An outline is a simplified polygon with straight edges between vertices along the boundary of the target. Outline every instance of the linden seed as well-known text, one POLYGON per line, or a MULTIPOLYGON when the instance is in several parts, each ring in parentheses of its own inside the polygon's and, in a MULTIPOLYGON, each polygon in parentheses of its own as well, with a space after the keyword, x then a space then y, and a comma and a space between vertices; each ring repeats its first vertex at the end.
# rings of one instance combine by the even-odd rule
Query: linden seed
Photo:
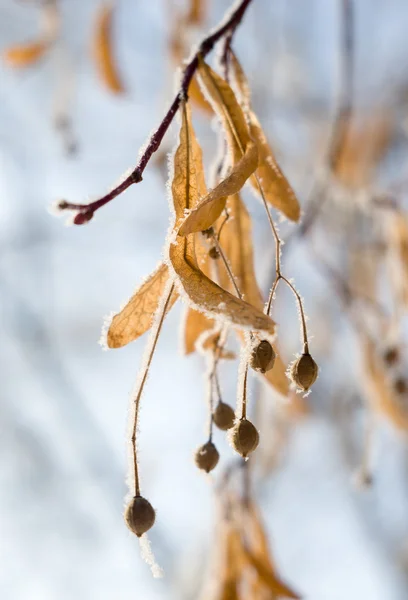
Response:
POLYGON ((259 434, 253 423, 244 418, 237 422, 231 432, 231 444, 236 452, 238 452, 241 456, 246 457, 255 450, 259 443, 259 434))
POLYGON ((304 391, 308 391, 316 380, 318 375, 318 367, 317 365, 309 353, 304 353, 295 361, 291 367, 290 374, 291 378, 298 387, 304 391))
POLYGON ((124 518, 129 529, 136 535, 140 537, 152 527, 155 521, 155 511, 148 500, 141 496, 134 496, 125 509, 124 518))
POLYGON ((250 362, 250 366, 256 371, 263 373, 272 369, 275 361, 276 355, 274 350, 270 343, 266 340, 261 340, 257 345, 253 347, 251 354, 250 362))
POLYGON ((389 347, 384 353, 383 358, 384 362, 388 365, 393 365, 398 362, 400 356, 399 355, 399 349, 396 347, 389 347))
POLYGON ((214 246, 212 247, 211 247, 209 251, 209 255, 211 259, 215 260, 219 258, 220 254, 216 247, 214 246))
POLYGON ((407 382, 404 378, 400 377, 395 380, 394 384, 394 388, 397 394, 401 394, 402 395, 406 393, 407 391, 407 382))
POLYGON ((198 468, 207 472, 208 473, 213 470, 216 466, 219 460, 219 453, 214 444, 210 441, 199 447, 195 454, 195 462, 198 468))
POLYGON ((212 238, 214 234, 214 230, 213 227, 211 227, 207 229, 202 231, 203 236, 208 239, 212 238))
POLYGON ((213 416, 213 421, 218 428, 222 430, 227 430, 233 427, 235 419, 235 415, 234 411, 230 405, 221 401, 219 401, 214 411, 213 416))

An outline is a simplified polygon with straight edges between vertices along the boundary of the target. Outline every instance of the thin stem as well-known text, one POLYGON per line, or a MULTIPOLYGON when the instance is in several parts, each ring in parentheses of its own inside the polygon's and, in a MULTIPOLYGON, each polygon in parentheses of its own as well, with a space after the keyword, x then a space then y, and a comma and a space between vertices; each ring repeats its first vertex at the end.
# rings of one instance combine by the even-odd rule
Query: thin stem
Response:
POLYGON ((88 204, 81 204, 71 203, 64 200, 60 202, 58 206, 60 210, 75 210, 80 212, 74 218, 74 224, 82 224, 90 220, 96 211, 117 197, 132 185, 142 181, 144 171, 153 154, 159 147, 182 102, 188 100, 188 90, 199 64, 199 58, 204 58, 211 52, 215 45, 223 36, 235 31, 241 22, 244 15, 252 0, 241 0, 228 19, 201 42, 198 49, 185 68, 179 90, 161 123, 151 137, 137 165, 128 177, 120 184, 107 194, 99 199, 88 204))
POLYGON ((304 349, 304 353, 309 353, 308 339, 307 332, 306 320, 304 312, 303 303, 301 297, 291 282, 285 277, 281 275, 281 279, 285 282, 292 291, 296 298, 298 303, 299 311, 301 319, 302 330, 304 349))
POLYGON ((227 208, 225 208, 224 211, 225 217, 220 226, 217 233, 217 237, 218 241, 220 241, 222 230, 229 219, 230 217, 230 215, 227 208))
POLYGON ((169 288, 164 302, 156 314, 157 323, 149 340, 150 347, 148 351, 148 356, 146 364, 145 363, 143 374, 140 380, 139 386, 134 396, 134 401, 135 409, 131 440, 132 444, 133 458, 134 476, 135 496, 140 496, 140 484, 137 459, 136 437, 139 413, 140 401, 147 378, 164 320, 175 286, 173 282, 169 288))
POLYGON ((222 402, 222 396, 220 384, 217 370, 215 367, 213 378, 213 382, 214 381, 218 399, 218 402, 222 402))
POLYGON ((242 398, 241 413, 241 420, 246 419, 247 409, 247 390, 248 368, 248 363, 246 360, 245 367, 243 378, 242 398))
POLYGON ((220 245, 216 235, 213 232, 212 239, 217 250, 222 260, 227 272, 230 279, 234 287, 236 293, 238 297, 242 300, 242 295, 238 287, 233 274, 229 265, 226 257, 220 245))
POLYGON ((267 306, 265 311, 267 315, 270 315, 271 307, 274 297, 278 284, 281 278, 281 275, 277 276, 276 277, 271 288, 269 295, 267 306))
POLYGON ((280 264, 281 245, 282 243, 277 232, 277 230, 272 218, 269 208, 267 204, 266 199, 258 176, 255 172, 255 177, 260 195, 262 200, 263 205, 267 214, 268 221, 275 241, 275 246, 276 258, 275 256, 276 264, 276 276, 279 280, 281 273, 281 262, 280 264))
MULTIPOLYGON (((208 416, 209 420, 208 431, 208 438, 210 442, 212 442, 213 430, 213 400, 214 402, 213 393, 213 388, 212 381, 213 383, 213 378, 210 373, 208 384, 208 416)), ((214 367, 213 365, 211 372, 213 372, 214 367)), ((215 363, 215 356, 214 361, 215 363)))

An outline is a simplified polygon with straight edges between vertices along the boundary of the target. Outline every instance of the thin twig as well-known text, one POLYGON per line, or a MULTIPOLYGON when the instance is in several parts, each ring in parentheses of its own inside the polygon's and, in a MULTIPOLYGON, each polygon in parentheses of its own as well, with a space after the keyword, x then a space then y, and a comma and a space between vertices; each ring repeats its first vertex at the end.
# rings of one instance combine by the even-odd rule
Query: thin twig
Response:
POLYGON ((58 205, 59 210, 73 210, 78 212, 73 221, 74 224, 83 224, 92 219, 95 212, 121 194, 132 185, 141 182, 143 178, 143 173, 154 152, 159 148, 164 136, 173 120, 182 101, 188 100, 188 90, 199 64, 199 57, 204 58, 212 51, 215 45, 223 36, 235 31, 239 25, 246 11, 252 0, 241 0, 236 8, 225 22, 218 27, 215 31, 202 41, 197 50, 184 70, 180 88, 160 125, 151 137, 136 167, 125 180, 107 194, 99 199, 88 204, 77 204, 63 200, 58 205))

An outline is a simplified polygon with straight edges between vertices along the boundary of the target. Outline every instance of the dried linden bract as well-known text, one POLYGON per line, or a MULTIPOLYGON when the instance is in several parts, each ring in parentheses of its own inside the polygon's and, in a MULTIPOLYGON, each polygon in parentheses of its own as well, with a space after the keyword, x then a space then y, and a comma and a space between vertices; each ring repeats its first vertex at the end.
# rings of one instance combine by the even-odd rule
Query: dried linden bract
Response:
POLYGON ((259 443, 259 433, 253 424, 245 418, 241 418, 235 425, 231 432, 230 441, 231 439, 231 444, 235 451, 239 453, 241 456, 246 457, 255 450, 259 443))
POLYGON ((214 444, 210 441, 199 447, 195 454, 195 462, 198 468, 207 472, 208 473, 214 469, 218 463, 219 459, 219 453, 214 444))
POLYGON ((298 387, 304 391, 308 391, 316 380, 318 375, 318 366, 309 353, 303 353, 292 365, 290 371, 291 378, 298 387))
POLYGON ((273 368, 276 356, 275 352, 273 348, 270 343, 266 340, 262 340, 252 348, 250 360, 250 366, 256 371, 263 373, 267 372, 273 368))
POLYGON ((134 496, 125 509, 124 518, 129 529, 136 535, 140 537, 152 527, 155 521, 155 511, 148 500, 141 496, 134 496))
POLYGON ((221 401, 219 401, 214 411, 213 416, 213 421, 218 428, 222 430, 227 430, 233 427, 235 419, 235 415, 234 411, 230 405, 221 401))

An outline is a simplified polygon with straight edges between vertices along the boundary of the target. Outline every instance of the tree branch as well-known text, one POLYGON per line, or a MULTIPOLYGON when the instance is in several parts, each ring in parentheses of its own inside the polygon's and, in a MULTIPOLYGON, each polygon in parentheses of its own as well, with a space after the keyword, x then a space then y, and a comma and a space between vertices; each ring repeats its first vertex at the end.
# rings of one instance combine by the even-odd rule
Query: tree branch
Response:
POLYGON ((179 108, 181 101, 188 99, 188 89, 198 67, 199 57, 203 58, 211 52, 218 41, 225 35, 232 35, 240 23, 248 7, 252 0, 240 0, 240 2, 223 23, 218 26, 211 34, 202 41, 197 50, 185 68, 179 90, 165 116, 157 129, 153 134, 137 165, 128 177, 120 184, 107 194, 99 199, 88 204, 76 204, 63 200, 58 203, 57 208, 62 211, 69 210, 78 211, 73 220, 73 224, 80 225, 90 221, 96 211, 124 192, 129 187, 142 181, 144 171, 153 154, 159 148, 162 141, 179 108))

